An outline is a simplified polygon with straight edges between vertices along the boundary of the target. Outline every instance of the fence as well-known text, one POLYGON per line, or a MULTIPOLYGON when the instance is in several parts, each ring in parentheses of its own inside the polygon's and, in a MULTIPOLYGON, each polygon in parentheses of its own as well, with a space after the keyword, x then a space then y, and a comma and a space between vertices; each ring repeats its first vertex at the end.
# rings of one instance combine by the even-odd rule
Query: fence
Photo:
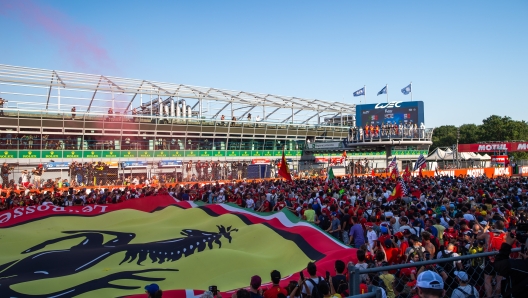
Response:
POLYGON ((347 297, 349 298, 383 298, 382 291, 379 287, 373 286, 369 286, 368 288, 368 292, 363 294, 355 295, 347 297))
MULTIPOLYGON (((498 250, 493 252, 489 252, 467 255, 456 257, 436 259, 425 261, 379 267, 364 269, 360 269, 351 265, 348 266, 349 276, 349 290, 351 297, 368 297, 360 295, 360 276, 364 274, 380 273, 382 271, 390 271, 413 267, 419 268, 425 266, 440 264, 450 262, 455 262, 462 261, 463 267, 462 271, 466 272, 469 278, 468 284, 474 286, 479 292, 479 297, 485 297, 484 280, 484 270, 483 266, 484 262, 484 258, 490 256, 498 254, 498 250)), ((444 281, 444 289, 446 289, 446 297, 451 297, 451 291, 458 286, 457 282, 451 271, 451 275, 448 274, 448 278, 444 281)), ((521 248, 512 249, 512 252, 519 252, 521 248)), ((371 298, 376 296, 367 296, 371 298)), ((371 290, 369 287, 369 293, 371 290)))

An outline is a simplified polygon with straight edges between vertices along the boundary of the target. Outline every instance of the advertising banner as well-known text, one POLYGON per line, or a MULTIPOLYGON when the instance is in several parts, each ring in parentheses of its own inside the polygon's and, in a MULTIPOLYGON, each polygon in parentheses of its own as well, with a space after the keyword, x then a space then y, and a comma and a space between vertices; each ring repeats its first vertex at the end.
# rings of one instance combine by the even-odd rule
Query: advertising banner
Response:
POLYGON ((528 152, 528 142, 500 142, 498 143, 489 143, 467 144, 458 144, 458 152, 496 152, 500 151, 507 152, 528 152))
POLYGON ((159 162, 158 166, 161 167, 182 167, 183 163, 181 160, 163 160, 159 162))
POLYGON ((69 168, 69 162, 51 162, 44 164, 44 170, 68 170, 69 168))
POLYGON ((263 158, 259 158, 257 159, 252 159, 252 164, 270 164, 271 160, 269 159, 263 158))
POLYGON ((127 161, 121 163, 122 168, 146 168, 147 166, 147 162, 145 161, 127 161))

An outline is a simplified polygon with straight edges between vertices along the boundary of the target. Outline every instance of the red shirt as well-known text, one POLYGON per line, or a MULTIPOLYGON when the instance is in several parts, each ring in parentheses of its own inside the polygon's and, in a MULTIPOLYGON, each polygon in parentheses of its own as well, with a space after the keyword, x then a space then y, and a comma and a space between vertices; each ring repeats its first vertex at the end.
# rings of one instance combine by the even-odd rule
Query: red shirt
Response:
POLYGON ((289 296, 288 295, 287 291, 279 286, 275 285, 269 289, 264 292, 263 295, 264 298, 277 298, 277 295, 280 293, 284 294, 285 296, 289 296))
POLYGON ((277 203, 275 207, 277 211, 279 211, 285 207, 286 205, 282 200, 281 202, 277 202, 277 203))
POLYGON ((264 208, 263 206, 263 211, 266 212, 272 211, 270 209, 270 205, 269 201, 265 200, 263 204, 264 208))

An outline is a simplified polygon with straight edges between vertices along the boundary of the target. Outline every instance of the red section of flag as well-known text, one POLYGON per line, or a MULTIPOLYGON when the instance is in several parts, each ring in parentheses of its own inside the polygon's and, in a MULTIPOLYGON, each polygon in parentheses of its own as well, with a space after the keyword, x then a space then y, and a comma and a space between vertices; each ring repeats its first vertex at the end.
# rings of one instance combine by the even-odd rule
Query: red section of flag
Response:
POLYGON ((405 182, 410 182, 411 174, 409 167, 409 166, 408 164, 403 174, 403 179, 404 177, 405 182))
POLYGON ((394 167, 391 172, 390 178, 394 180, 396 180, 398 177, 398 172, 396 167, 394 167))
POLYGON ((375 173, 374 169, 372 169, 371 174, 372 177, 375 177, 375 173))
MULTIPOLYGON (((133 209, 148 212, 153 212, 159 208, 163 208, 167 206, 176 204, 178 202, 169 195, 160 195, 151 197, 138 199, 132 199, 118 204, 98 205, 99 204, 82 206, 63 207, 51 205, 40 205, 20 207, 0 212, 0 228, 9 227, 18 224, 54 216, 88 216, 86 217, 96 216, 122 209, 133 209)), ((191 206, 186 201, 179 204, 191 206)))
POLYGON ((281 163, 279 168, 278 173, 280 176, 288 181, 292 181, 292 179, 288 166, 285 156, 284 150, 283 150, 281 163))
POLYGON ((398 198, 401 198, 403 194, 403 192, 402 188, 401 183, 398 182, 395 188, 392 193, 389 197, 388 200, 389 202, 398 198))
POLYGON ((419 170, 419 177, 422 178, 423 178, 423 174, 422 171, 423 167, 420 167, 419 170))

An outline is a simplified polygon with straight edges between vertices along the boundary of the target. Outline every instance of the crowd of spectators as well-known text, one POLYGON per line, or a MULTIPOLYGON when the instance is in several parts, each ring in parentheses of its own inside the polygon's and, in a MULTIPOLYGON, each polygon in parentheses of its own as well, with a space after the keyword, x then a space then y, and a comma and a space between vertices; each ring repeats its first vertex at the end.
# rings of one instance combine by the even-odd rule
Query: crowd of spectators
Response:
MULTIPOLYGON (((321 178, 297 179, 291 182, 276 180, 243 181, 211 184, 186 183, 170 187, 159 186, 125 187, 114 189, 73 189, 36 194, 24 192, 7 194, 0 207, 4 209, 19 206, 41 204, 51 204, 65 206, 89 204, 108 204, 141 197, 167 193, 180 200, 199 200, 209 204, 233 203, 241 207, 261 212, 289 210, 301 219, 311 222, 345 245, 356 248, 358 263, 353 265, 360 268, 375 267, 453 257, 500 249, 507 231, 526 219, 528 196, 528 178, 486 177, 458 177, 439 176, 426 178, 414 177, 407 184, 408 194, 394 200, 391 196, 397 182, 389 178, 371 177, 341 177, 328 182, 321 178)), ((429 270, 438 274, 446 285, 444 289, 450 297, 467 297, 467 290, 474 290, 475 297, 498 297, 507 291, 506 281, 494 270, 492 258, 476 258, 467 261, 445 262, 429 266, 419 266, 361 276, 361 282, 366 285, 377 285, 383 287, 387 297, 412 297, 418 294, 419 274, 429 270)))

